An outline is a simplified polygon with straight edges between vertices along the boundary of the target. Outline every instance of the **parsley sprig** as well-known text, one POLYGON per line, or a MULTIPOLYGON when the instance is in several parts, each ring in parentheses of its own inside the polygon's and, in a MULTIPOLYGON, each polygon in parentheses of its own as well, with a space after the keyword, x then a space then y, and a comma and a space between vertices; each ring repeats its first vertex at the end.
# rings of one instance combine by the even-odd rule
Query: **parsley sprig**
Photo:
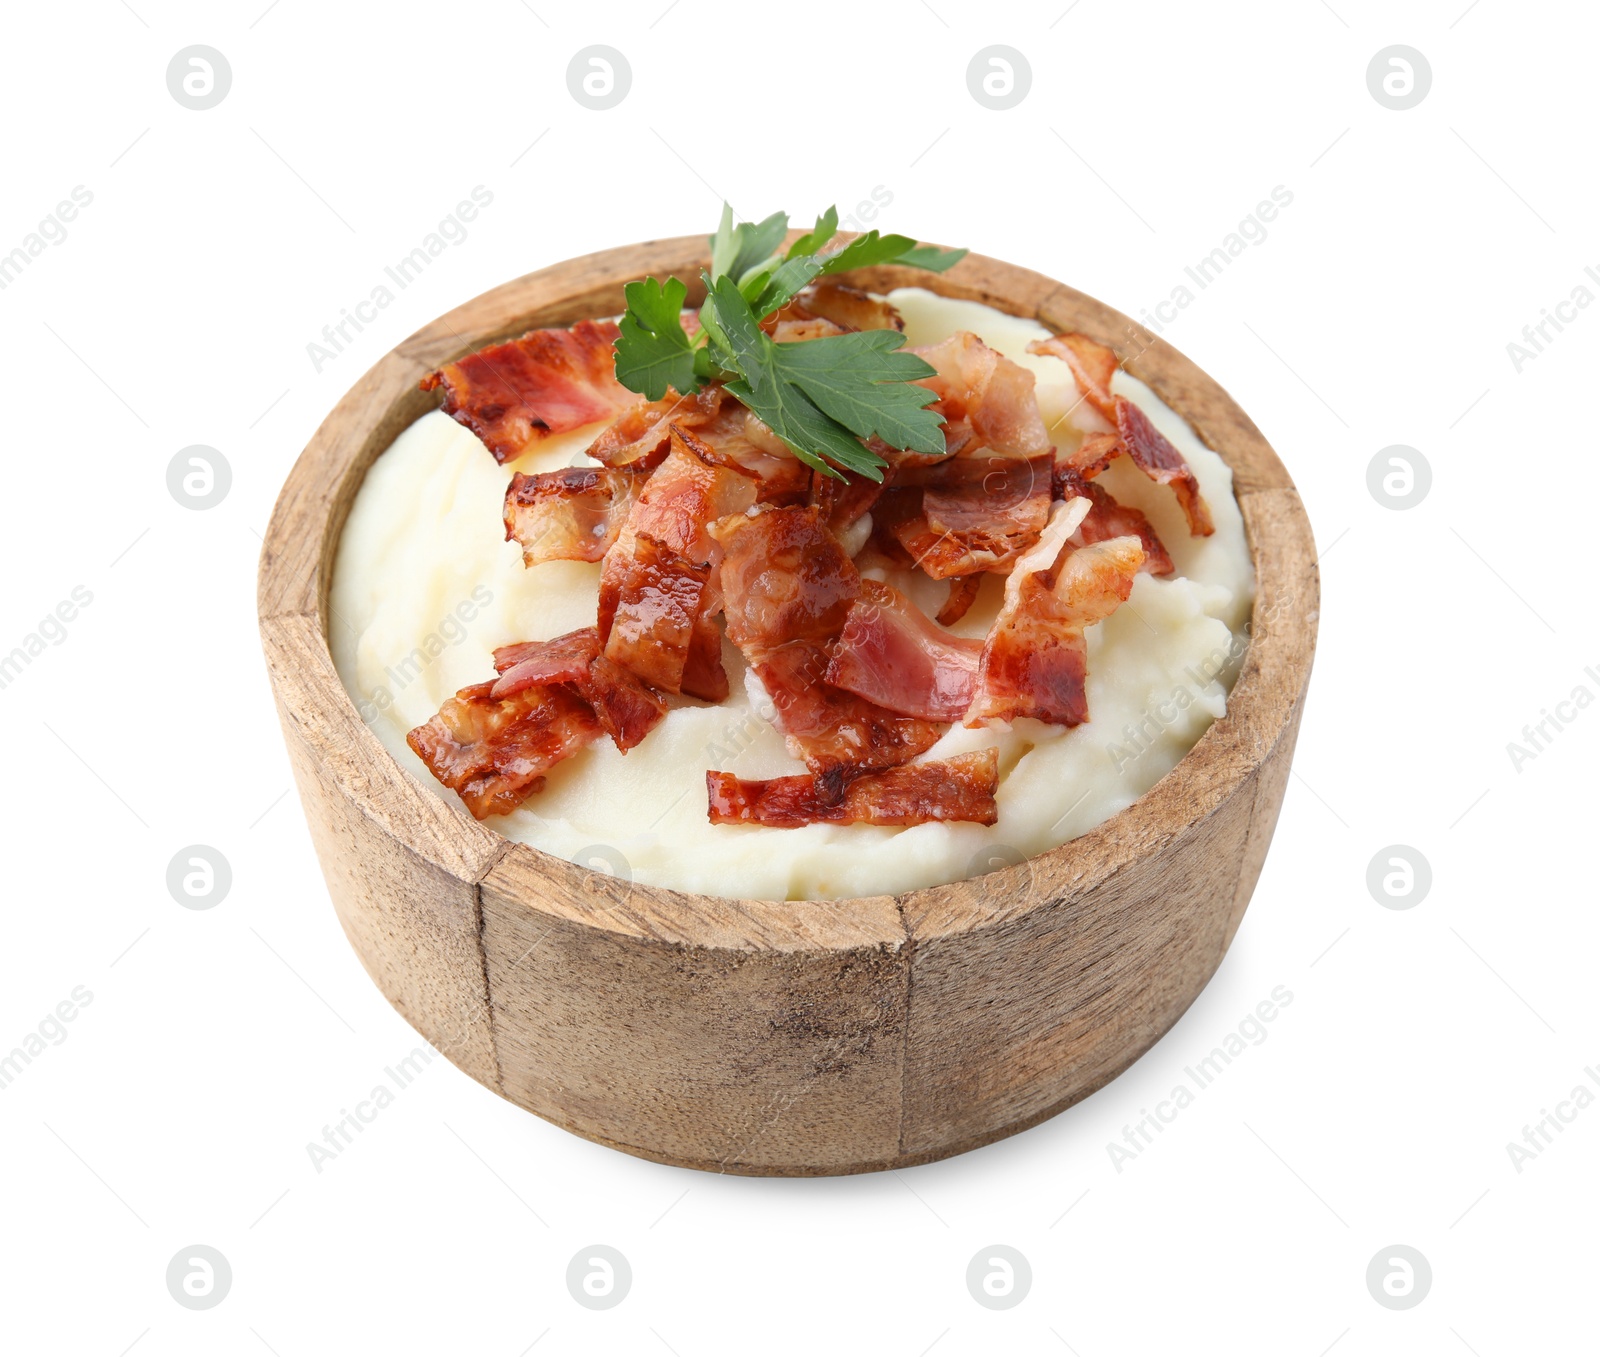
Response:
POLYGON ((701 273, 706 289, 698 334, 691 339, 681 321, 687 286, 674 276, 660 282, 652 276, 625 286, 626 309, 615 348, 615 373, 621 384, 655 401, 671 388, 685 395, 716 379, 755 413, 805 464, 842 479, 841 468, 881 481, 886 461, 861 441, 876 438, 891 447, 935 455, 945 453, 941 419, 929 406, 935 393, 912 383, 936 371, 917 355, 901 352, 905 337, 895 330, 863 331, 779 345, 759 325, 822 275, 891 262, 943 273, 967 253, 920 246, 908 237, 869 231, 828 253, 838 227, 837 209, 830 207, 809 231, 781 250, 789 225, 786 213, 777 213, 758 223, 736 223, 726 203, 717 231, 711 238, 711 267, 701 273))

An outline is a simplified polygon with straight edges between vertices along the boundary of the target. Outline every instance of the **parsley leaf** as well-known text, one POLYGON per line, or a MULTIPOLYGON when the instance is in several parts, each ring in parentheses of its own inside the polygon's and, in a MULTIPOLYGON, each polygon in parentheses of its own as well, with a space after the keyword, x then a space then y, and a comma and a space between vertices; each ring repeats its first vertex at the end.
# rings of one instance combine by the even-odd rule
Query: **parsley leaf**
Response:
POLYGON ((802 462, 835 479, 844 479, 837 468, 853 471, 875 481, 882 481, 885 462, 815 406, 800 388, 784 384, 775 385, 758 394, 741 379, 727 382, 727 389, 762 419, 802 462))
POLYGON ((943 273, 966 256, 967 250, 946 251, 930 246, 919 246, 910 238, 899 234, 882 235, 875 229, 857 237, 840 250, 825 258, 823 273, 834 273, 878 264, 893 263, 943 273))
POLYGON ((714 313, 710 338, 739 376, 727 386, 806 463, 837 478, 840 473, 827 462, 881 481, 885 460, 859 440, 877 436, 893 446, 934 454, 946 451, 939 413, 924 408, 936 398, 931 390, 910 384, 914 379, 933 375, 935 369, 915 355, 899 352, 905 337, 897 331, 866 331, 786 344, 776 343, 760 330, 756 315, 731 279, 723 277, 709 284, 714 313))
POLYGON ((820 214, 812 231, 800 237, 789 247, 785 258, 793 259, 800 255, 819 254, 837 232, 838 222, 838 214, 835 206, 830 206, 824 213, 820 214))
POLYGON ((685 393, 696 389, 695 355, 691 341, 682 326, 681 312, 687 293, 686 284, 674 277, 663 284, 651 277, 624 286, 627 310, 619 323, 619 337, 615 344, 614 369, 618 382, 652 400, 661 400, 669 386, 685 393))
POLYGON ((795 343, 771 344, 773 365, 782 378, 801 388, 824 413, 863 438, 876 437, 895 448, 942 456, 947 451, 940 415, 926 408, 936 397, 933 391, 913 383, 935 374, 935 369, 918 355, 902 351, 905 335, 893 330, 867 330, 795 343))
POLYGON ((764 317, 782 308, 802 289, 813 281, 822 272, 823 262, 814 255, 807 254, 789 258, 769 273, 758 274, 752 282, 760 282, 761 287, 743 286, 741 292, 751 304, 757 316, 764 317))
POLYGON ((943 250, 935 246, 916 246, 889 262, 939 273, 945 272, 969 254, 967 249, 943 250))
POLYGON ((744 275, 772 260, 788 229, 787 213, 779 212, 756 224, 743 223, 734 226, 731 206, 725 202, 717 232, 709 238, 712 249, 712 276, 728 275, 742 282, 744 275))
POLYGON ((916 247, 916 242, 909 237, 895 234, 884 236, 874 229, 853 239, 841 249, 824 258, 824 273, 834 273, 893 261, 907 251, 916 247))

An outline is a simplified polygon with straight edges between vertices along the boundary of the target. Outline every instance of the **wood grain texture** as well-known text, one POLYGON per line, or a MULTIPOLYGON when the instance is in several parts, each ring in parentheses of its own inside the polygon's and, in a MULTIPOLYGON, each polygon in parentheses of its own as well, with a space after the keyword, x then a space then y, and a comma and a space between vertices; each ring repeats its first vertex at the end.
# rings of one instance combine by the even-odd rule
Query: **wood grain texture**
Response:
POLYGON ((1310 526, 1286 470, 1259 431, 1219 386, 1178 352, 1112 309, 1040 274, 974 255, 941 277, 886 266, 859 275, 874 289, 912 283, 1089 334, 1109 345, 1231 465, 1259 581, 1250 641, 1227 711, 1171 773, 1134 805, 1072 843, 982 878, 898 896, 822 902, 781 902, 687 895, 597 873, 494 834, 400 768, 363 724, 335 674, 326 642, 329 576, 343 522, 366 471, 399 431, 438 401, 416 383, 437 365, 530 328, 620 311, 624 283, 650 273, 697 277, 706 241, 692 236, 616 249, 542 270, 489 292, 412 335, 366 374, 332 412, 290 473, 262 549, 258 603, 268 667, 307 819, 342 926, 379 988, 426 1039, 495 1092, 571 1131, 644 1157, 721 1172, 803 1175, 886 1169, 955 1153, 1034 1125, 1113 1079, 1175 1023, 1215 971, 1248 905, 1281 806, 1315 646, 1319 586, 1310 526))

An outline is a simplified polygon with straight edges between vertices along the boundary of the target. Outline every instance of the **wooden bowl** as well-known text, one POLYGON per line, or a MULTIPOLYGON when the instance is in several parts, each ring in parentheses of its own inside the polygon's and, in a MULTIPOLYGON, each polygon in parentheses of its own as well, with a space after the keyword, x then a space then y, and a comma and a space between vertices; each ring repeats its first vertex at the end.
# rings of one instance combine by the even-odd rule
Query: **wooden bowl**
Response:
POLYGON ((874 289, 913 283, 1106 342, 1230 464, 1259 581, 1250 642, 1226 712, 1167 776, 1131 807, 1062 847, 978 878, 906 894, 820 902, 777 902, 692 895, 620 880, 501 837, 403 771, 362 721, 334 669, 325 632, 331 569, 346 514, 368 468, 404 428, 439 401, 417 383, 438 365, 530 329, 621 311, 623 283, 650 273, 696 279, 707 255, 703 236, 614 249, 539 271, 495 289, 421 329, 376 364, 335 407, 291 471, 264 542, 257 593, 264 650, 302 801, 340 923, 375 983, 420 1034, 488 1088, 572 1132, 652 1160, 717 1171, 775 1175, 837 1174, 906 1166, 954 1154, 1030 1127, 1095 1091, 1141 1056, 1185 1011, 1220 964, 1256 883, 1282 801, 1314 650, 1319 584, 1311 529, 1288 473, 1256 427, 1216 383, 1180 354, 1109 307, 1034 272, 973 255, 943 276, 886 267, 867 276, 874 289))

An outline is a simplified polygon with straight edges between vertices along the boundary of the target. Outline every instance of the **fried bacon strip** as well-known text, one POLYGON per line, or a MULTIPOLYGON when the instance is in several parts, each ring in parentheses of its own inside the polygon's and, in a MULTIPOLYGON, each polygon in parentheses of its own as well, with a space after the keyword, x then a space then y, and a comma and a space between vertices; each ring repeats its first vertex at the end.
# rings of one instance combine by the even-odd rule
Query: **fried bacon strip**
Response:
POLYGON ((805 288, 780 309, 760 321, 761 328, 777 342, 794 342, 855 331, 876 329, 903 330, 904 322, 897 309, 888 302, 827 275, 805 288))
POLYGON ((1113 396, 1109 388, 1118 365, 1114 351, 1082 334, 1070 333, 1035 341, 1029 345, 1029 353, 1058 357, 1067 363, 1084 398, 1115 428, 1116 434, 1089 434, 1068 461, 1070 468, 1086 479, 1097 475, 1115 456, 1126 454, 1152 482, 1171 486, 1183 510, 1192 536, 1210 536, 1215 528, 1197 480, 1181 453, 1158 431, 1141 408, 1124 396, 1113 396))
MULTIPOLYGON (((1123 505, 1095 481, 1084 479, 1070 470, 1063 472, 1058 465, 1054 491, 1056 499, 1067 500, 1079 497, 1088 499, 1091 506, 1076 534, 1077 544, 1086 545, 1126 536, 1137 537, 1146 555, 1142 570, 1157 576, 1171 575, 1175 568, 1172 559, 1146 516, 1137 508, 1123 505)), ((942 611, 938 620, 946 621, 942 611)))
MULTIPOLYGON (((886 465, 881 479, 877 481, 845 469, 838 477, 813 472, 808 502, 822 509, 830 531, 840 537, 873 510, 882 496, 900 481, 913 482, 924 469, 942 466, 946 460, 943 455, 930 455, 895 449, 875 438, 867 441, 867 447, 885 460, 886 465)), ((905 555, 903 563, 910 564, 910 557, 905 555)))
POLYGON ((601 653, 597 627, 586 627, 547 641, 524 642, 496 649, 493 662, 500 677, 494 684, 490 696, 502 700, 539 685, 566 684, 591 707, 604 730, 623 754, 638 744, 665 715, 665 703, 633 674, 601 653))
POLYGON ((964 724, 975 727, 986 720, 1028 717, 1055 724, 1074 725, 1087 721, 1085 627, 1110 615, 1127 597, 1145 556, 1137 537, 1122 537, 1068 551, 1067 541, 1089 512, 1089 500, 1079 498, 1057 505, 1037 546, 1020 560, 1006 582, 1005 598, 981 653, 976 690, 964 724))
MULTIPOLYGON (((707 526, 721 518, 747 510, 757 503, 757 479, 744 471, 717 462, 709 449, 689 432, 674 426, 671 431, 672 447, 662 464, 653 472, 636 499, 612 555, 624 559, 636 533, 648 533, 670 549, 694 561, 711 562, 720 559, 721 546, 707 526)), ((602 607, 605 611, 606 574, 602 574, 602 607)))
POLYGON ((569 329, 539 329, 512 341, 483 349, 444 366, 423 379, 420 387, 426 391, 445 387, 444 411, 473 431, 501 464, 516 459, 532 441, 612 417, 641 401, 639 396, 617 382, 613 369, 613 345, 620 331, 613 321, 583 320, 569 329))
POLYGON ((728 638, 739 647, 773 704, 775 725, 785 736, 790 750, 817 774, 844 765, 890 766, 909 760, 936 742, 940 731, 932 722, 903 716, 826 681, 831 647, 863 590, 860 575, 814 506, 768 509, 755 515, 735 515, 715 523, 711 530, 724 546, 721 574, 728 638))
POLYGON ((1052 493, 1053 453, 1026 460, 993 456, 955 456, 928 468, 908 468, 878 502, 874 516, 875 528, 891 536, 919 567, 935 579, 1004 569, 1037 541, 1048 516, 1052 493))
POLYGON ((973 699, 983 641, 951 636, 898 591, 884 584, 863 580, 861 596, 853 603, 825 674, 828 682, 865 698, 890 711, 930 721, 950 722, 962 719, 973 699))
POLYGON ((792 305, 814 316, 823 318, 846 330, 855 331, 880 329, 903 331, 904 321, 897 309, 889 302, 843 282, 833 276, 824 276, 800 292, 792 305))
POLYGON ((680 429, 691 430, 709 422, 717 416, 724 399, 724 389, 712 383, 693 396, 680 396, 672 390, 661 400, 636 404, 623 411, 595 440, 586 451, 588 456, 608 466, 645 470, 653 468, 665 457, 670 444, 669 425, 676 424, 680 429))
POLYGON ((1056 458, 1057 473, 1069 473, 1084 479, 1095 477, 1117 457, 1126 454, 1127 450, 1118 436, 1112 432, 1088 433, 1076 449, 1067 453, 1058 452, 1056 458))
POLYGON ((918 382, 939 396, 933 406, 944 420, 947 451, 953 455, 982 447, 1002 456, 1032 459, 1050 451, 1052 445, 1034 396, 1034 374, 984 344, 976 335, 963 330, 937 344, 909 350, 935 367, 936 374, 918 382))
POLYGON ((1200 492, 1197 480, 1180 452, 1158 431, 1139 407, 1120 395, 1116 400, 1116 416, 1119 436, 1131 459, 1151 481, 1171 486, 1183 510, 1192 536, 1211 536, 1215 529, 1207 505, 1200 492))
POLYGON ((826 646, 800 640, 778 646, 750 665, 772 705, 774 726, 784 735, 789 751, 817 775, 842 767, 890 766, 906 762, 932 746, 941 734, 938 724, 918 718, 904 716, 826 681, 831 655, 826 646))
POLYGON ((1049 515, 1054 455, 1049 452, 1027 461, 996 456, 953 458, 932 468, 905 473, 908 480, 923 484, 922 510, 932 531, 961 537, 971 547, 993 551, 1000 559, 1035 542, 1049 515))
POLYGON ((1066 362, 1083 397, 1102 417, 1115 426, 1116 414, 1110 388, 1119 361, 1112 349, 1080 333, 1066 333, 1034 341, 1027 346, 1029 354, 1053 356, 1066 362))
POLYGON ((632 552, 618 586, 606 647, 606 655, 656 687, 675 693, 684 691, 684 681, 695 630, 704 613, 711 566, 688 559, 648 533, 641 531, 635 533, 632 552))
POLYGON ((847 332, 847 328, 809 310, 797 300, 792 300, 787 305, 765 317, 758 324, 777 343, 801 342, 817 338, 836 336, 847 332))
POLYGON ((578 629, 549 640, 522 642, 496 648, 492 658, 499 678, 494 684, 491 695, 498 699, 509 697, 529 687, 557 683, 575 684, 587 679, 591 666, 601 655, 596 627, 578 629))
POLYGON ((802 503, 809 493, 813 474, 758 416, 732 397, 726 397, 716 415, 690 429, 680 427, 686 441, 704 461, 755 477, 759 501, 774 504, 802 503))
POLYGON ((873 539, 888 558, 905 568, 917 566, 934 579, 944 579, 1002 568, 1004 564, 992 553, 974 551, 957 537, 933 531, 921 509, 922 489, 916 486, 894 486, 883 493, 873 508, 873 539))
POLYGON ((730 773, 707 770, 708 816, 715 824, 753 824, 786 829, 821 823, 904 826, 936 821, 967 821, 993 825, 997 820, 998 752, 990 749, 942 760, 869 770, 841 768, 821 776, 803 774, 760 781, 745 781, 730 773))
POLYGON ((530 567, 549 560, 600 561, 614 543, 627 516, 641 478, 630 469, 615 470, 608 467, 571 467, 535 474, 514 473, 503 501, 506 538, 522 544, 524 565, 530 567))
POLYGON ((881 480, 875 481, 851 471, 841 471, 843 479, 813 471, 808 501, 820 510, 830 530, 836 535, 844 533, 871 510, 892 480, 894 469, 892 465, 881 480))
POLYGON ((598 633, 609 657, 660 689, 719 702, 728 695, 728 679, 721 660, 721 640, 714 618, 721 599, 712 579, 722 548, 705 527, 711 521, 752 507, 759 489, 755 476, 717 463, 706 446, 676 425, 670 426, 671 449, 641 490, 602 566, 597 615, 598 633))
POLYGON ((818 510, 808 506, 772 509, 727 517, 711 525, 710 532, 724 547, 721 575, 728 638, 750 657, 759 658, 779 646, 796 641, 826 643, 836 637, 862 588, 858 571, 823 522, 818 510))
POLYGON ((509 698, 495 699, 493 681, 462 688, 427 722, 407 733, 407 743, 440 782, 456 792, 476 819, 508 814, 545 785, 544 772, 599 737, 603 728, 588 705, 564 685, 529 687, 509 698))

